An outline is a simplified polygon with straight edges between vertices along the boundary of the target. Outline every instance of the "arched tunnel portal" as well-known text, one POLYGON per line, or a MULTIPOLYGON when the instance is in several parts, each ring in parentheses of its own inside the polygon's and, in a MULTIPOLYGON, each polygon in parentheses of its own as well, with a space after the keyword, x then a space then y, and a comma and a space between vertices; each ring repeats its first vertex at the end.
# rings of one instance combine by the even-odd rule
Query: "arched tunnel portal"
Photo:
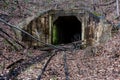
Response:
POLYGON ((53 23, 53 27, 52 31, 53 29, 52 34, 52 44, 65 44, 80 40, 81 40, 82 32, 82 22, 80 22, 76 16, 59 16, 53 23))

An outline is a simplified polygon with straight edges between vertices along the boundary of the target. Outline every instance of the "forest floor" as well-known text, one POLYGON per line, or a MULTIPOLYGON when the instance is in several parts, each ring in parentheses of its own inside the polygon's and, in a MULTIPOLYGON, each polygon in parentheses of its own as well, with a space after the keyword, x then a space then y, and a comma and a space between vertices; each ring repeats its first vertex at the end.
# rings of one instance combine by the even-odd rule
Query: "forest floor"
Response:
MULTIPOLYGON (((104 44, 97 46, 97 55, 93 56, 86 56, 86 51, 88 51, 89 47, 83 50, 67 51, 64 53, 66 53, 68 67, 68 71, 70 80, 119 80, 120 78, 120 34, 120 30, 119 33, 114 35, 109 41, 104 44)), ((6 69, 11 63, 20 59, 25 59, 20 63, 23 65, 17 65, 23 67, 21 68, 23 71, 17 77, 18 80, 36 80, 36 79, 39 75, 46 61, 48 60, 50 53, 44 52, 43 51, 30 49, 31 50, 23 50, 18 52, 14 51, 9 51, 8 46, 0 51, 5 57, 1 56, 0 57, 0 74, 3 75, 8 73, 10 69, 6 69), (30 57, 25 56, 24 54, 30 55, 28 56, 30 57), (19 54, 22 53, 23 55, 19 54), (26 66, 27 65, 29 66, 26 66)), ((63 59, 64 52, 61 51, 58 51, 57 53, 51 60, 47 67, 45 72, 42 76, 42 80, 65 80, 64 65, 64 57, 63 59)))
MULTIPOLYGON (((42 76, 41 80, 64 80, 66 79, 65 70, 65 60, 64 58, 66 53, 66 59, 68 67, 68 78, 71 80, 120 80, 120 31, 119 29, 118 33, 115 33, 108 42, 104 43, 97 46, 97 51, 95 55, 93 56, 89 55, 88 57, 86 54, 86 53, 90 53, 89 48, 91 47, 87 47, 87 48, 82 50, 82 49, 70 51, 64 51, 66 52, 60 51, 55 52, 57 53, 57 54, 53 56, 44 73, 42 76)), ((24 49, 17 51, 15 51, 1 36, 0 38, 0 76, 5 76, 9 76, 10 75, 15 76, 17 77, 11 79, 14 80, 36 80, 40 74, 42 69, 46 62, 54 51, 50 53, 45 51, 41 51, 38 49, 24 49), (9 65, 18 60, 20 60, 20 64, 15 65, 16 69, 19 72, 15 72, 15 74, 10 72, 11 67, 9 65), (16 74, 20 74, 18 75, 16 76, 16 74)), ((5 10, 1 9, 0 8, 0 13, 1 17, 10 23, 16 25, 20 22, 27 17, 34 15, 34 13, 38 11, 37 10, 41 11, 50 8, 69 8, 79 7, 81 2, 79 0, 71 1, 73 0, 68 1, 62 0, 61 1, 55 0, 52 1, 42 0, 41 1, 37 0, 39 1, 39 5, 35 2, 34 1, 28 5, 27 3, 24 4, 21 2, 23 5, 21 10, 23 10, 22 17, 17 15, 22 15, 19 13, 19 9, 17 8, 12 12, 14 13, 10 13, 12 9, 13 8, 9 7, 6 9, 5 10), (33 12, 27 9, 29 7, 33 12), (66 6, 66 2, 68 5, 70 6, 66 6), (31 7, 31 5, 34 5, 34 7, 31 7), (39 8, 35 6, 40 6, 39 8)), ((1 27, 14 38, 14 34, 13 31, 4 24, 2 23, 0 23, 0 27, 1 27)), ((107 18, 110 20, 112 20, 111 16, 107 18)), ((108 15, 113 15, 112 13, 108 15)), ((115 20, 115 22, 119 22, 117 21, 115 20)), ((11 6, 12 5, 7 5, 10 6, 11 6)), ((1 31, 0 34, 2 34, 1 31)), ((0 78, 0 80, 1 80, 1 77, 0 78)))

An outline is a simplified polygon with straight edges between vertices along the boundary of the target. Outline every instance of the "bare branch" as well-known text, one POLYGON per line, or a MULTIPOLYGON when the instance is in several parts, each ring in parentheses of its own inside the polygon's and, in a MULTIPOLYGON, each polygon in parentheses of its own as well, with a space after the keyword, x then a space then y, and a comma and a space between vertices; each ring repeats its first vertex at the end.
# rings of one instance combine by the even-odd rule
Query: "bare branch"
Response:
POLYGON ((112 1, 104 4, 93 4, 91 5, 98 6, 107 6, 112 4, 116 2, 115 0, 112 1))
POLYGON ((25 48, 25 46, 20 43, 12 37, 1 28, 0 29, 1 33, 2 32, 10 38, 16 43, 22 47, 23 48, 25 48))
POLYGON ((4 38, 11 46, 13 46, 14 49, 17 50, 19 49, 10 41, 5 37, 4 36, 0 34, 0 37, 4 38))
POLYGON ((45 43, 37 38, 33 36, 27 32, 23 30, 16 26, 12 25, 4 20, 0 18, 0 21, 7 25, 11 28, 14 28, 24 33, 32 38, 37 41, 38 41, 43 44, 47 46, 51 47, 55 49, 63 50, 67 50, 65 48, 56 46, 54 45, 45 43))
POLYGON ((47 66, 54 55, 55 56, 57 54, 56 49, 51 56, 49 58, 42 69, 42 70, 40 74, 37 79, 37 80, 41 80, 41 78, 43 74, 47 67, 47 66))

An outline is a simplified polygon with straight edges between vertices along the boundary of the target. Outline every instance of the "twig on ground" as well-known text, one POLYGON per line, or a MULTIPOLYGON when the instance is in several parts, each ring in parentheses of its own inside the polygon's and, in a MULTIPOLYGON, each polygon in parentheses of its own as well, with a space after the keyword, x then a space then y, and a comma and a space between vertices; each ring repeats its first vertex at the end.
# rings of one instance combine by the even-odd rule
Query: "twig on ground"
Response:
POLYGON ((49 63, 53 56, 57 54, 56 50, 54 50, 53 53, 49 58, 43 67, 41 72, 37 79, 37 80, 41 80, 41 78, 47 67, 49 63))
MULTIPOLYGON (((35 63, 41 62, 46 58, 50 56, 48 53, 49 52, 44 52, 46 53, 42 53, 42 54, 32 58, 22 60, 21 62, 16 64, 12 66, 11 67, 8 73, 7 74, 7 78, 12 80, 16 80, 12 78, 17 78, 17 76, 23 72, 32 65, 37 64, 35 63)), ((15 63, 15 62, 16 61, 12 62, 15 63)))
POLYGON ((26 47, 13 38, 6 32, 1 28, 0 29, 1 33, 2 32, 10 38, 16 43, 22 47, 23 48, 24 48, 26 47))
POLYGON ((11 60, 5 56, 4 56, 3 52, 0 51, 0 56, 1 56, 7 60, 10 61, 14 62, 15 61, 11 60))
POLYGON ((24 61, 24 59, 20 59, 18 60, 13 62, 12 64, 8 65, 6 69, 8 69, 15 65, 24 61))
POLYGON ((66 80, 71 80, 69 78, 68 67, 67 63, 67 59, 65 51, 63 51, 63 55, 64 65, 65 77, 66 75, 66 80))
POLYGON ((5 37, 4 36, 0 34, 0 37, 4 38, 12 47, 13 45, 13 47, 16 51, 19 50, 14 44, 5 37))

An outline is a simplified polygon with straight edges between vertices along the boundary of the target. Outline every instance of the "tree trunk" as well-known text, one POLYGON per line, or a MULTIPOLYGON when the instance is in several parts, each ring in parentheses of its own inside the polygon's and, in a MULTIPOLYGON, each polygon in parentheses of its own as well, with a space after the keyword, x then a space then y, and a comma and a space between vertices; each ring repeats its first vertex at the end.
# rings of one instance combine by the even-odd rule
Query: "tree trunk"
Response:
POLYGON ((116 6, 117 16, 119 16, 119 2, 120 1, 116 0, 116 6))

